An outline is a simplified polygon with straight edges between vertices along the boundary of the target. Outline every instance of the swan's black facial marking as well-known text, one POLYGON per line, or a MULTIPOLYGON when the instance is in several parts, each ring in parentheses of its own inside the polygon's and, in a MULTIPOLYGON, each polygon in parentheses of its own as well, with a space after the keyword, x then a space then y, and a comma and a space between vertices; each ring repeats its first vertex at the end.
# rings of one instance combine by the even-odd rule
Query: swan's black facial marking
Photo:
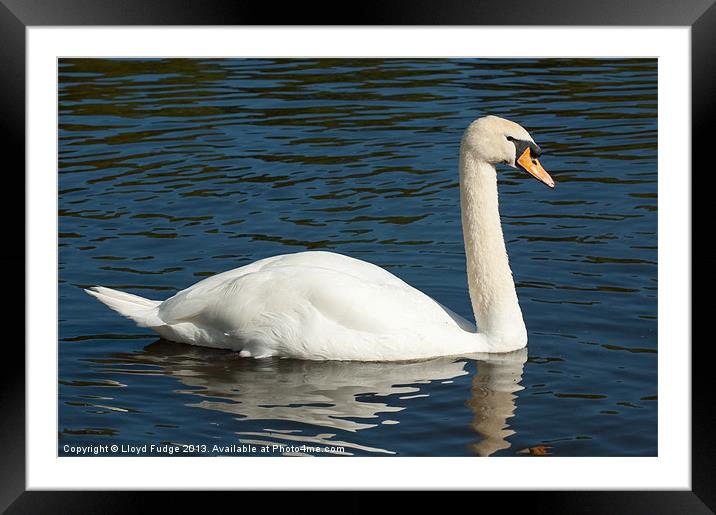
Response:
POLYGON ((538 145, 531 141, 517 139, 510 136, 506 136, 506 139, 514 144, 516 149, 516 156, 521 156, 528 147, 531 152, 532 157, 539 158, 541 154, 541 149, 538 145))

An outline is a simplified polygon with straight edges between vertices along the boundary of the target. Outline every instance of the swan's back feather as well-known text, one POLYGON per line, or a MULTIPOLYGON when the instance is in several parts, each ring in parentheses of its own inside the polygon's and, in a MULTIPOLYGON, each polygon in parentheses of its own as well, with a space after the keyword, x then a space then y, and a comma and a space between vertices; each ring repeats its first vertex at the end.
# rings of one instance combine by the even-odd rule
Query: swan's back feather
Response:
MULTIPOLYGON (((343 276, 351 277, 359 281, 368 281, 373 283, 409 287, 406 283, 383 269, 370 263, 339 254, 321 251, 308 251, 298 253, 275 256, 259 260, 248 265, 211 276, 183 290, 164 302, 160 308, 160 317, 168 323, 191 320, 207 308, 207 303, 220 298, 234 295, 240 287, 245 286, 241 279, 250 274, 282 271, 290 273, 286 268, 293 268, 293 273, 299 273, 299 268, 305 272, 325 269, 325 273, 338 272, 343 276)), ((270 281, 271 276, 263 275, 252 279, 252 284, 262 281, 270 281)), ((323 287, 330 286, 325 280, 321 281, 319 276, 318 283, 323 287)))
POLYGON ((158 332, 171 339, 204 345, 234 348, 251 354, 274 355, 312 359, 355 359, 359 360, 412 359, 437 355, 469 334, 471 346, 475 344, 474 325, 443 307, 434 300, 378 266, 335 253, 313 251, 271 257, 203 280, 167 299, 158 307, 158 317, 167 325, 158 332))

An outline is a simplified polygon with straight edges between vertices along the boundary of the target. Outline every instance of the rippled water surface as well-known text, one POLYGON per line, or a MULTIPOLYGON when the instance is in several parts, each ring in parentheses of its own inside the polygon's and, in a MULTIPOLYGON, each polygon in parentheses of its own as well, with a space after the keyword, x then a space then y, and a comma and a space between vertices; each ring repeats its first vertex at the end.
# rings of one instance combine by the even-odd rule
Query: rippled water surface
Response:
MULTIPOLYGON (((67 454, 64 445, 168 443, 204 445, 263 444, 330 446, 330 453, 359 455, 524 456, 652 456, 657 454, 657 109, 656 60, 96 60, 69 60, 59 63, 59 454, 67 454), (271 255, 315 249, 336 251, 380 265, 471 320, 460 220, 457 163, 461 133, 472 120, 485 114, 499 114, 526 127, 545 152, 542 162, 558 184, 554 191, 512 168, 499 169, 501 213, 512 267, 529 335, 529 349, 514 354, 406 363, 351 363, 239 358, 235 353, 160 341, 151 331, 136 327, 81 291, 97 283, 155 299, 165 298, 203 278, 271 255)), ((312 450, 276 451, 295 455, 312 450)))

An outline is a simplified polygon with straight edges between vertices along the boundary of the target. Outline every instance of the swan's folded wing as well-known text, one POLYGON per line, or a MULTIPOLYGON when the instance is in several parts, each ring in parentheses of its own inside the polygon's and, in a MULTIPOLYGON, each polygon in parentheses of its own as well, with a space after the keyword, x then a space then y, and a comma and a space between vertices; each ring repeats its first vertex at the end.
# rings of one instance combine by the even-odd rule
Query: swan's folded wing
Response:
POLYGON ((346 330, 381 335, 411 334, 419 327, 423 335, 431 327, 437 331, 453 328, 467 329, 471 324, 442 306, 433 299, 386 271, 374 265, 335 254, 322 253, 313 256, 304 253, 280 257, 267 265, 257 266, 260 262, 204 280, 166 300, 159 308, 159 315, 167 324, 190 322, 202 327, 209 327, 229 334, 246 331, 271 331, 277 334, 299 331, 309 338, 312 330, 319 332, 339 327, 346 330))
POLYGON ((338 277, 383 284, 405 285, 403 281, 376 265, 340 254, 321 251, 304 252, 274 256, 256 261, 248 265, 217 274, 200 281, 163 302, 159 308, 159 316, 168 324, 192 321, 206 314, 207 309, 213 309, 215 300, 235 297, 239 290, 243 290, 243 295, 258 302, 264 294, 274 292, 260 290, 265 285, 272 289, 272 280, 276 282, 275 286, 281 294, 288 295, 292 293, 291 285, 285 285, 281 282, 288 276, 297 276, 306 278, 309 283, 315 279, 316 283, 325 286, 327 275, 331 275, 335 272, 339 273, 338 277), (257 272, 276 273, 275 275, 263 275, 244 282, 240 278, 257 272), (308 271, 312 272, 308 278, 308 271))

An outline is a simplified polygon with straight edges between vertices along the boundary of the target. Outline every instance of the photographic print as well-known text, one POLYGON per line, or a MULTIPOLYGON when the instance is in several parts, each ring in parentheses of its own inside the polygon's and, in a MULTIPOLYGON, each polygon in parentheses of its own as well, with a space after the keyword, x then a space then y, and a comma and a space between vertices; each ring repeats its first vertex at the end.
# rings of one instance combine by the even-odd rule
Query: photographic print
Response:
POLYGON ((624 457, 657 456, 657 175, 657 59, 631 58, 452 59, 64 58, 58 59, 58 221, 59 227, 58 456, 254 456, 624 457))

